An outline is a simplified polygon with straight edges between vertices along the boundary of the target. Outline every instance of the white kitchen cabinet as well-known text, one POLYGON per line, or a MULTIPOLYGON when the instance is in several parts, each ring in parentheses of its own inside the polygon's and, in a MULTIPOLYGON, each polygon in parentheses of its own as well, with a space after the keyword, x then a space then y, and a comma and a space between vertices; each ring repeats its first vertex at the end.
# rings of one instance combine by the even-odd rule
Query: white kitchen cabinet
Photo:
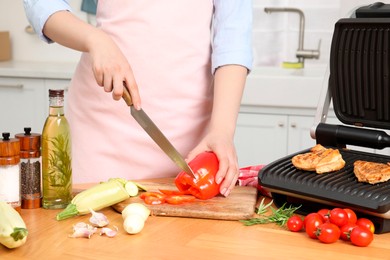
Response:
POLYGON ((289 155, 311 147, 316 144, 316 140, 310 137, 310 131, 314 123, 314 116, 289 116, 288 123, 288 147, 287 151, 289 155))
POLYGON ((240 113, 237 122, 235 138, 235 143, 240 167, 262 164, 266 164, 284 156, 287 152, 287 133, 286 129, 287 127, 288 117, 283 115, 272 115, 248 113, 240 113))
POLYGON ((301 116, 282 114, 241 113, 238 118, 236 130, 235 141, 239 162, 239 166, 242 167, 259 164, 266 164, 283 157, 309 148, 315 145, 316 141, 310 137, 310 130, 314 122, 314 116, 301 116))
POLYGON ((33 133, 41 133, 44 122, 48 114, 48 88, 64 88, 69 85, 69 80, 63 79, 26 78, 22 77, 0 77, 0 132, 9 132, 13 136, 18 133, 22 133, 25 126, 26 127, 31 127, 33 133))
POLYGON ((9 132, 13 136, 18 133, 22 133, 25 126, 26 127, 32 127, 32 132, 36 132, 40 133, 42 129, 42 117, 45 113, 46 109, 46 105, 44 95, 44 79, 32 79, 14 78, 0 77, 0 102, 1 106, 0 113, 0 132, 9 132))

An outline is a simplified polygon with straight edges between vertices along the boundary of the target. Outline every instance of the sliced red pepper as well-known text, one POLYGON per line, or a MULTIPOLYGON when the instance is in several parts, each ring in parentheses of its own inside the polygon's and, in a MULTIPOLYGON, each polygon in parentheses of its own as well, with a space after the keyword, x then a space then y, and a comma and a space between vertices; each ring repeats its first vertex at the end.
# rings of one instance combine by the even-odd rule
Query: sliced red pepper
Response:
POLYGON ((165 201, 170 204, 176 204, 174 205, 181 204, 194 201, 196 198, 194 196, 190 195, 170 195, 166 197, 165 201))
POLYGON ((164 194, 157 192, 144 192, 140 194, 140 198, 143 199, 146 204, 152 205, 156 205, 165 203, 166 197, 164 194))
POLYGON ((203 200, 212 198, 219 194, 220 184, 216 184, 215 176, 218 171, 219 167, 219 162, 217 156, 212 152, 203 152, 194 158, 189 164, 189 165, 194 172, 195 178, 187 174, 183 171, 179 173, 175 180, 175 184, 179 191, 183 192, 187 192, 198 198, 203 200))
POLYGON ((186 195, 190 194, 189 192, 185 191, 173 190, 159 189, 160 192, 166 195, 186 195))

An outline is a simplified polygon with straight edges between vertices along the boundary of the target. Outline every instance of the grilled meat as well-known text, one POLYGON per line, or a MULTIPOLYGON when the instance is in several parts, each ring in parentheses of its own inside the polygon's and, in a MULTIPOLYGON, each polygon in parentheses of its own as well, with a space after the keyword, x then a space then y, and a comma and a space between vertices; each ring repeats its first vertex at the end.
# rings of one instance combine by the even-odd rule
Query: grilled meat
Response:
POLYGON ((357 178, 359 182, 366 182, 372 184, 374 184, 387 181, 390 179, 390 164, 388 163, 380 163, 364 161, 359 160, 354 162, 354 173, 357 178))
POLYGON ((298 154, 292 158, 292 163, 296 168, 308 171, 316 171, 316 173, 320 174, 339 170, 345 166, 345 162, 342 157, 340 153, 337 149, 326 148, 319 144, 318 144, 312 148, 310 152, 303 154, 298 154))

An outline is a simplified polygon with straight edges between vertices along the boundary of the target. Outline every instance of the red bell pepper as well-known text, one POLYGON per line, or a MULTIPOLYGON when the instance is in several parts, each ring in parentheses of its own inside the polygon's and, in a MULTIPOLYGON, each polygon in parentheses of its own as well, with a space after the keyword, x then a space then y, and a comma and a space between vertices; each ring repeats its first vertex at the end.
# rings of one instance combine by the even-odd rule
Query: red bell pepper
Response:
POLYGON ((197 198, 204 200, 212 198, 219 194, 220 184, 216 184, 215 176, 219 168, 219 162, 217 156, 212 152, 203 152, 195 157, 189 164, 195 175, 195 178, 187 174, 183 171, 179 173, 175 179, 175 184, 179 191, 185 193, 191 194, 197 198))

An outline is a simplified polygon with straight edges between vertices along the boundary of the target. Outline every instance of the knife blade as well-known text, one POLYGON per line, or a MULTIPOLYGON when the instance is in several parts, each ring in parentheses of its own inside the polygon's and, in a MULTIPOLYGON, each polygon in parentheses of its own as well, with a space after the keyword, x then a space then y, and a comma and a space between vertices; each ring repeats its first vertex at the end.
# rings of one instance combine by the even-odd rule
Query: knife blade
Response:
POLYGON ((192 177, 195 178, 195 176, 192 170, 184 159, 181 155, 165 136, 161 131, 144 111, 143 109, 138 110, 134 108, 131 96, 127 88, 124 86, 124 91, 122 97, 130 108, 130 112, 133 117, 138 123, 145 131, 164 152, 176 165, 192 177))

